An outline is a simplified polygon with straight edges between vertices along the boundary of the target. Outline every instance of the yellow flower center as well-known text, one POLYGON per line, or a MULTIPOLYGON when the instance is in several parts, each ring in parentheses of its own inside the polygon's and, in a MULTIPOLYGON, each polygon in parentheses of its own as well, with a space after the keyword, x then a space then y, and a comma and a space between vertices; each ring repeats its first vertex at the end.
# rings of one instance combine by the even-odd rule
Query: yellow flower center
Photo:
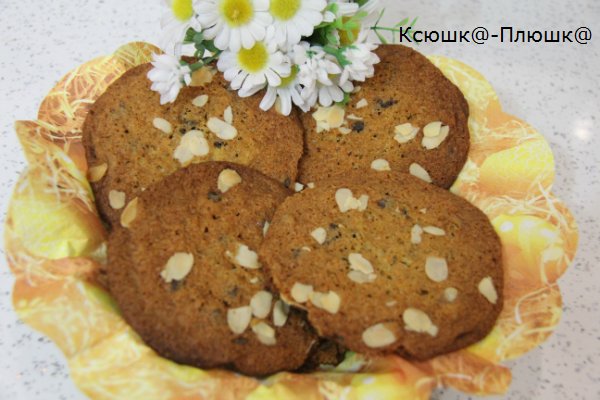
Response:
POLYGON ((230 26, 235 27, 243 26, 252 20, 254 13, 254 11, 250 0, 222 0, 220 6, 220 11, 225 20, 230 26))
POLYGON ((248 49, 241 49, 238 54, 238 62, 241 67, 246 71, 251 73, 255 73, 263 70, 267 66, 269 59, 269 55, 267 50, 264 44, 258 41, 252 48, 248 49))
POLYGON ((285 21, 290 19, 295 16, 301 5, 301 0, 271 0, 270 7, 270 14, 277 19, 285 21))
POLYGON ((171 6, 174 16, 178 19, 182 21, 186 21, 190 19, 194 14, 194 12, 192 4, 192 0, 172 0, 172 4, 171 6))
POLYGON ((281 78, 281 84, 277 87, 281 88, 284 88, 289 86, 294 80, 295 79, 299 69, 296 65, 293 65, 292 67, 290 76, 281 78))

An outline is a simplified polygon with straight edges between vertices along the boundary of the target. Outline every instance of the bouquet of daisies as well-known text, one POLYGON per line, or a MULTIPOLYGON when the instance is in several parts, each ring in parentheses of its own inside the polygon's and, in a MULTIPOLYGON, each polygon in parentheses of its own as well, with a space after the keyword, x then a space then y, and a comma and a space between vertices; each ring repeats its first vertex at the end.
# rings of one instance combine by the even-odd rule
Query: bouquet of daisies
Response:
POLYGON ((169 0, 170 11, 163 21, 166 39, 162 45, 165 54, 154 56, 153 67, 148 76, 153 83, 152 89, 160 93, 162 104, 175 101, 182 86, 190 84, 193 72, 215 61, 218 69, 241 97, 248 97, 266 88, 266 93, 259 107, 265 111, 275 106, 283 115, 289 115, 294 104, 306 112, 318 103, 326 107, 346 101, 354 88, 353 82, 373 77, 375 64, 380 61, 374 51, 378 46, 369 39, 370 24, 382 15, 378 0, 169 0), (184 55, 193 55, 191 63, 184 55))

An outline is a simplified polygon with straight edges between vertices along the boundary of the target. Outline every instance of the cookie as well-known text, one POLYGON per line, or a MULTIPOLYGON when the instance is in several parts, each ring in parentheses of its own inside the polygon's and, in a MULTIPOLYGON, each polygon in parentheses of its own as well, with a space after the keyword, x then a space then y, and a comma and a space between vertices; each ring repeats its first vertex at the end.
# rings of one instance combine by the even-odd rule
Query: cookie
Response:
POLYGON ((292 304, 307 310, 310 321, 320 335, 333 339, 353 351, 368 354, 396 353, 408 358, 422 360, 463 348, 484 338, 493 326, 502 308, 503 274, 500 241, 488 219, 481 211, 463 199, 409 175, 390 172, 356 171, 341 179, 326 181, 289 198, 278 209, 259 253, 282 297, 292 304))
POLYGON ((455 180, 466 161, 470 142, 468 127, 468 104, 459 89, 453 84, 425 57, 412 49, 399 45, 383 45, 376 51, 381 60, 375 67, 375 75, 357 88, 347 106, 321 107, 301 116, 305 131, 305 153, 300 164, 300 183, 316 182, 355 169, 390 169, 397 172, 412 173, 443 188, 449 188, 455 180))
POLYGON ((145 342, 163 356, 177 362, 204 368, 229 367, 246 374, 259 376, 301 367, 318 339, 302 312, 281 301, 267 278, 256 253, 262 241, 266 222, 270 221, 276 208, 289 193, 282 185, 258 172, 236 164, 217 162, 208 162, 190 166, 180 170, 144 191, 127 208, 127 228, 118 227, 111 233, 108 250, 109 260, 107 271, 110 291, 118 303, 124 317, 145 342))
POLYGON ((207 68, 195 75, 195 79, 205 83, 201 86, 183 88, 174 104, 159 105, 159 94, 151 90, 151 81, 146 77, 152 65, 145 64, 128 71, 110 87, 93 105, 83 127, 83 141, 90 170, 89 176, 101 216, 113 225, 118 221, 124 203, 139 195, 147 187, 188 164, 209 161, 228 161, 249 166, 289 186, 293 185, 297 174, 297 165, 303 150, 303 132, 297 113, 285 117, 272 110, 266 113, 259 108, 261 93, 248 98, 240 98, 236 92, 229 89, 221 74, 212 74, 207 68))

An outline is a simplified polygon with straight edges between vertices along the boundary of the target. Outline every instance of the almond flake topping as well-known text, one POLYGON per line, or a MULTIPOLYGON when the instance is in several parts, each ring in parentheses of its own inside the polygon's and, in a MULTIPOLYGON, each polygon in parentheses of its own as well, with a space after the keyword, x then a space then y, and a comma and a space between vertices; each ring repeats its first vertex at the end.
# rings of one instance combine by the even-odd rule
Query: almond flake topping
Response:
POLYGON ((174 281, 181 281, 186 278, 191 271, 194 263, 194 259, 193 254, 189 253, 178 252, 171 256, 160 274, 165 282, 170 283, 174 281))
POLYGON ((311 236, 320 244, 322 245, 326 240, 327 236, 327 232, 324 228, 320 227, 318 228, 317 228, 311 232, 311 236))
POLYGON ((228 309, 227 314, 227 322, 230 329, 233 333, 238 335, 243 333, 247 329, 250 324, 252 317, 252 311, 250 306, 244 306, 238 308, 228 309))
POLYGON ((445 236, 445 231, 442 229, 438 227, 432 226, 427 226, 423 228, 423 230, 424 232, 434 236, 445 236))
POLYGON ((384 159, 375 159, 371 164, 371 168, 376 171, 391 171, 391 169, 390 165, 388 161, 384 159))
POLYGON ((359 109, 363 108, 368 106, 368 102, 365 98, 362 99, 356 103, 356 108, 359 109))
POLYGON ((303 184, 296 182, 294 185, 294 191, 298 193, 304 190, 305 186, 303 184))
POLYGON ((111 190, 109 193, 109 204, 113 209, 117 210, 122 209, 125 205, 126 199, 126 195, 124 192, 115 190, 111 190))
POLYGON ((411 232, 411 243, 414 244, 420 244, 422 241, 422 234, 424 230, 423 229, 420 225, 417 224, 412 227, 411 232))
POLYGON ((137 209, 138 199, 137 197, 130 201, 127 205, 121 215, 120 220, 121 225, 125 228, 129 228, 131 223, 134 221, 137 216, 137 209))
POLYGON ((266 236, 270 226, 270 222, 266 221, 265 220, 265 224, 264 222, 262 233, 263 231, 263 237, 266 236))
POLYGON ((252 269, 258 269, 262 267, 259 262, 257 253, 249 249, 248 246, 241 244, 238 248, 237 253, 235 256, 235 262, 239 265, 245 268, 252 269))
POLYGON ((495 288, 493 284, 492 278, 488 276, 482 279, 479 284, 478 287, 479 292, 492 304, 496 304, 498 299, 498 295, 495 288))
POLYGON ((332 129, 339 128, 344 124, 344 118, 345 112, 344 108, 335 105, 330 107, 319 107, 312 115, 316 122, 317 128, 317 133, 328 131, 332 129))
POLYGON ((417 163, 412 163, 409 168, 409 170, 410 174, 426 182, 431 183, 432 183, 432 180, 429 174, 422 166, 417 163))
POLYGON ((88 178, 89 182, 93 183, 98 182, 104 177, 106 173, 108 168, 108 163, 104 163, 99 165, 95 166, 89 168, 88 173, 88 178))
POLYGON ((432 256, 428 256, 426 259, 425 270, 426 274, 430 280, 438 283, 444 281, 448 278, 448 268, 446 260, 443 258, 432 256))
POLYGON ((306 303, 309 299, 311 293, 313 293, 313 285, 306 285, 298 282, 293 285, 290 293, 292 298, 299 303, 306 303))
POLYGON ((166 134, 168 134, 172 133, 173 129, 171 124, 166 120, 158 117, 153 119, 153 126, 157 129, 161 131, 166 134))
POLYGON ((337 293, 333 291, 329 291, 328 293, 312 292, 309 294, 309 298, 312 304, 316 307, 324 310, 332 314, 336 314, 339 310, 341 303, 341 298, 337 293))
POLYGON ((223 193, 225 193, 232 188, 242 182, 242 178, 235 170, 231 169, 225 169, 219 174, 217 184, 219 190, 223 193))
POLYGON ((387 346, 394 343, 397 339, 394 333, 389 329, 383 323, 379 323, 368 328, 363 332, 362 337, 363 342, 370 348, 379 348, 387 346))
POLYGON ((422 311, 414 308, 409 308, 404 311, 403 316, 403 320, 405 324, 405 330, 410 331, 421 333, 427 333, 434 338, 438 332, 438 327, 434 325, 428 315, 422 311))
POLYGON ((224 121, 228 124, 232 125, 233 123, 233 113, 232 108, 233 107, 229 106, 224 110, 224 121))
POLYGON ((257 318, 266 318, 270 312, 273 296, 272 294, 268 292, 263 290, 256 293, 252 298, 250 302, 250 306, 252 310, 252 314, 257 318))
POLYGON ((449 287, 444 290, 444 298, 446 301, 451 303, 455 301, 458 295, 458 291, 456 288, 452 287, 449 287))
POLYGON ((273 323, 276 327, 280 327, 284 326, 288 318, 290 306, 282 300, 277 300, 274 305, 273 310, 273 323))
POLYGON ((401 144, 406 143, 414 139, 419 132, 419 128, 414 126, 410 123, 407 123, 396 126, 394 133, 395 133, 394 140, 401 144))
POLYGON ((359 253, 351 253, 348 258, 350 265, 350 269, 358 271, 368 274, 373 273, 374 269, 370 261, 365 258, 359 253))
POLYGON ((193 99, 192 104, 197 107, 204 107, 207 103, 209 99, 209 96, 207 95, 200 95, 193 99))
POLYGON ((271 326, 264 322, 259 322, 261 323, 255 324, 252 328, 252 330, 255 334, 258 340, 263 344, 268 346, 272 346, 276 344, 275 331, 271 326))
POLYGON ((203 132, 198 130, 191 130, 182 136, 179 144, 175 150, 173 156, 184 166, 188 165, 195 156, 206 156, 209 152, 209 145, 203 132))
POLYGON ((449 133, 449 126, 444 126, 441 122, 438 121, 430 123, 423 128, 424 136, 422 142, 422 146, 427 149, 430 150, 437 148, 447 137, 449 133))
POLYGON ((347 274, 347 275, 350 280, 356 283, 361 284, 370 283, 376 280, 376 276, 377 277, 374 273, 366 274, 360 271, 355 270, 351 271, 347 274))
POLYGON ((238 132, 236 128, 230 124, 220 119, 215 117, 210 117, 207 123, 208 129, 219 138, 223 140, 231 140, 238 136, 238 132))
POLYGON ((337 189, 335 197, 336 201, 341 212, 344 213, 350 210, 356 210, 361 211, 365 211, 368 205, 369 195, 362 195, 358 199, 354 197, 352 191, 346 188, 337 189))

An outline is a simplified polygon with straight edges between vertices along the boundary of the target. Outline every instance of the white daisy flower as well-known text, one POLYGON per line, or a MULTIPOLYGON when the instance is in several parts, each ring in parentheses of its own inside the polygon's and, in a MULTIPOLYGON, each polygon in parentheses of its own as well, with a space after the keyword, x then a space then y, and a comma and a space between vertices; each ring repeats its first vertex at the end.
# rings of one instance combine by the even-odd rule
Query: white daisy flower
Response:
POLYGON ((278 106, 280 113, 287 116, 292 112, 293 103, 305 112, 309 111, 311 109, 304 100, 301 95, 302 88, 298 80, 297 74, 298 70, 295 65, 290 76, 282 79, 281 83, 278 87, 269 86, 263 99, 260 105, 260 108, 265 111, 269 110, 278 102, 279 102, 278 106))
POLYGON ((327 10, 324 14, 323 22, 332 22, 341 16, 350 16, 356 14, 360 8, 358 4, 353 2, 349 2, 349 0, 328 0, 328 4, 336 3, 338 7, 337 14, 327 10))
POLYGON ((366 79, 374 76, 374 65, 380 62, 379 58, 373 51, 379 47, 375 44, 368 41, 368 30, 364 30, 359 33, 357 41, 351 45, 347 47, 343 54, 350 64, 344 66, 343 70, 340 77, 340 82, 343 84, 350 80, 364 82, 366 79))
POLYGON ((239 90, 240 97, 247 97, 254 94, 267 85, 274 87, 280 86, 282 82, 282 78, 290 76, 291 68, 288 58, 272 44, 268 47, 263 41, 258 41, 249 49, 241 48, 237 52, 229 51, 224 51, 221 55, 217 64, 218 69, 224 73, 224 78, 231 83, 232 90, 239 90))
POLYGON ((192 28, 197 31, 201 31, 201 26, 195 15, 192 5, 192 0, 164 0, 164 2, 169 8, 169 12, 165 13, 161 20, 161 27, 163 31, 163 36, 160 42, 161 47, 164 51, 176 54, 181 54, 181 45, 189 28, 192 28))
POLYGON ((301 94, 302 97, 309 106, 315 105, 317 101, 323 106, 328 107, 334 103, 343 101, 345 92, 349 94, 354 88, 352 83, 348 81, 343 83, 340 82, 340 75, 342 70, 334 56, 327 54, 320 46, 314 46, 310 47, 309 43, 303 42, 295 48, 294 62, 299 66, 298 81, 303 87, 301 94))
POLYGON ((323 16, 322 12, 325 8, 327 4, 326 0, 270 0, 270 13, 273 18, 273 22, 267 29, 267 41, 275 40, 279 46, 294 45, 300 42, 302 36, 308 37, 313 34, 315 26, 319 25, 323 21, 323 16))
POLYGON ((160 94, 160 103, 165 104, 170 102, 174 102, 184 84, 189 85, 191 81, 191 70, 189 66, 181 64, 179 58, 171 54, 163 54, 161 55, 153 54, 152 68, 147 75, 152 82, 151 89, 160 94))
POLYGON ((198 14, 197 18, 204 30, 204 36, 209 39, 214 39, 215 46, 221 50, 230 50, 237 53, 241 48, 248 49, 252 48, 256 42, 264 40, 266 33, 266 27, 273 21, 269 11, 269 0, 197 0, 194 4, 194 10, 198 14))

